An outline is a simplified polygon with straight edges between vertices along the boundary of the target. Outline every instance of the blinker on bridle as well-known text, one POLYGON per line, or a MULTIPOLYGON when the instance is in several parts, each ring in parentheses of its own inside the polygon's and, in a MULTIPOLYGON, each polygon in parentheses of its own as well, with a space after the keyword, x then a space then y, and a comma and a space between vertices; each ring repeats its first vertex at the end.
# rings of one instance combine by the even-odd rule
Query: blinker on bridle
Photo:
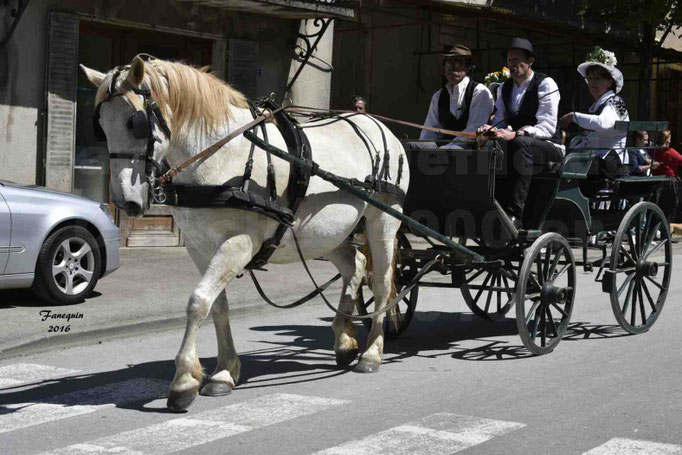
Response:
POLYGON ((154 161, 154 145, 157 139, 153 135, 152 114, 156 117, 162 130, 170 141, 171 133, 158 105, 151 99, 151 90, 133 87, 132 91, 136 94, 142 96, 144 100, 144 110, 137 110, 123 93, 116 93, 116 83, 123 69, 131 67, 117 67, 108 86, 107 96, 96 105, 93 121, 93 126, 96 139, 100 141, 107 141, 106 136, 99 122, 101 105, 106 102, 120 96, 133 111, 126 122, 127 128, 131 130, 136 139, 147 139, 146 153, 110 153, 109 158, 114 159, 145 159, 145 173, 150 185, 150 190, 155 201, 159 203, 165 202, 165 197, 154 174, 155 168, 163 168, 163 165, 154 161))

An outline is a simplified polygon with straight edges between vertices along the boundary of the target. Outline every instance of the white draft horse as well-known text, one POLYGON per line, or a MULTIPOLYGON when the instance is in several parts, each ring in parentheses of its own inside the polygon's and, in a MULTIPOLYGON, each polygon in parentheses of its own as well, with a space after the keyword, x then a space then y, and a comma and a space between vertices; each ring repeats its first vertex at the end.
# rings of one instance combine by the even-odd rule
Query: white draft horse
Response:
MULTIPOLYGON (((170 140, 164 133, 155 116, 151 116, 152 130, 155 139, 154 160, 160 163, 164 158, 173 168, 253 119, 244 96, 210 73, 184 64, 154 59, 145 61, 137 55, 129 66, 104 74, 80 65, 90 82, 98 87, 99 124, 106 136, 111 162, 110 192, 114 204, 131 216, 142 216, 150 205, 150 183, 145 171, 144 156, 148 139, 135 138, 130 121, 135 110, 144 112, 144 99, 135 89, 149 89, 170 129, 170 140), (131 153, 139 153, 140 157, 120 158, 131 153), (112 79, 117 71, 118 76, 112 87, 112 79), (107 96, 111 88, 116 97, 107 96)), ((244 268, 279 225, 276 221, 254 212, 230 208, 186 208, 172 207, 173 217, 184 234, 187 250, 203 276, 188 301, 186 331, 176 359, 176 372, 170 387, 168 407, 174 410, 186 409, 199 394, 213 396, 228 395, 240 379, 240 362, 231 335, 226 287, 244 268), (205 379, 196 349, 197 330, 210 312, 213 316, 218 342, 217 368, 205 379)), ((338 310, 348 314, 353 310, 368 259, 347 240, 363 217, 373 264, 372 288, 376 311, 385 307, 391 288, 393 271, 394 241, 401 222, 317 177, 312 177, 305 197, 296 214, 295 232, 305 258, 325 256, 338 268, 344 282, 338 310)), ((341 176, 363 180, 372 173, 372 155, 363 141, 346 121, 305 130, 311 145, 313 159, 323 169, 341 176)), ((173 183, 240 186, 251 143, 240 135, 205 161, 193 164, 175 178, 173 183)), ((361 129, 383 158, 382 130, 390 152, 389 175, 392 182, 396 182, 400 155, 406 154, 398 139, 383 125, 364 115, 353 115, 347 119, 361 129)), ((338 365, 349 365, 359 352, 354 325, 349 318, 336 315, 331 326, 335 334, 334 351, 338 365)), ((358 372, 378 371, 384 346, 383 330, 384 314, 374 317, 366 348, 355 367, 358 372)), ((266 153, 256 148, 250 191, 266 196, 266 153)), ((288 231, 271 259, 271 263, 291 263, 299 260, 292 233, 288 231)), ((286 194, 290 164, 273 156, 279 203, 287 208, 286 194)), ((286 145, 275 124, 269 123, 266 127, 270 143, 285 151, 286 145)), ((402 203, 394 196, 379 193, 377 199, 400 211, 402 203)), ((409 169, 405 165, 399 187, 406 193, 409 183, 409 169)))

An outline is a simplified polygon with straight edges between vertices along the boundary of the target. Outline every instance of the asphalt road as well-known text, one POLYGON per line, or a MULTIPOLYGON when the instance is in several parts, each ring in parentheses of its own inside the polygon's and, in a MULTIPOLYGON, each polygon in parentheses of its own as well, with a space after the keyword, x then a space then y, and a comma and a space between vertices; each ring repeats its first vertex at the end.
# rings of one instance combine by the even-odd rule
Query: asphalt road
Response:
MULTIPOLYGON (((0 361, 0 451, 3 455, 44 453, 57 454, 105 453, 146 454, 311 454, 315 453, 480 454, 682 454, 682 360, 679 330, 681 325, 682 257, 678 253, 670 293, 662 315, 648 333, 629 337, 616 325, 607 297, 593 280, 594 276, 579 273, 578 295, 569 333, 553 353, 539 357, 530 356, 520 343, 513 318, 490 324, 470 315, 455 290, 421 289, 416 318, 401 338, 387 345, 381 372, 365 376, 335 367, 329 312, 318 302, 297 310, 243 314, 232 321, 233 332, 243 365, 242 382, 228 398, 199 397, 186 414, 167 413, 163 396, 175 370, 173 361, 182 336, 181 328, 0 361)), ((208 323, 201 328, 198 349, 205 369, 212 371, 216 349, 213 329, 208 323)), ((359 330, 362 341, 367 332, 359 330)))

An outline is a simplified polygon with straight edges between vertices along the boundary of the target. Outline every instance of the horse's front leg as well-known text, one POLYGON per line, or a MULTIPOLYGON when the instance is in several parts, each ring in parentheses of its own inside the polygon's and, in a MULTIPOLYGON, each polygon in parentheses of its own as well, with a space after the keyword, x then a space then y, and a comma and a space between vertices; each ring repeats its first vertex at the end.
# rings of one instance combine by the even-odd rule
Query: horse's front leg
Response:
POLYGON ((184 410, 193 402, 197 395, 203 379, 203 373, 199 359, 196 352, 196 338, 198 329, 211 310, 212 304, 230 281, 239 273, 252 257, 253 251, 251 238, 245 235, 241 235, 230 238, 223 243, 212 258, 202 278, 190 297, 187 308, 187 324, 181 347, 175 359, 176 367, 176 374, 171 384, 167 405, 171 410, 184 410))
MULTIPOLYGON (((328 255, 328 259, 336 266, 342 276, 343 284, 341 298, 338 308, 341 313, 351 314, 356 303, 361 282, 364 274, 366 261, 364 255, 348 242, 344 243, 328 255)), ((354 360, 359 352, 359 348, 356 338, 356 329, 351 318, 346 317, 340 314, 336 314, 333 321, 332 326, 335 336, 334 350, 336 357, 336 361, 339 366, 347 366, 354 360)))
POLYGON ((217 366, 208 381, 201 390, 201 395, 212 396, 221 396, 230 394, 232 389, 235 387, 239 380, 241 363, 237 354, 232 337, 229 321, 229 310, 227 296, 224 290, 216 300, 211 310, 214 322, 217 337, 218 347, 217 366))

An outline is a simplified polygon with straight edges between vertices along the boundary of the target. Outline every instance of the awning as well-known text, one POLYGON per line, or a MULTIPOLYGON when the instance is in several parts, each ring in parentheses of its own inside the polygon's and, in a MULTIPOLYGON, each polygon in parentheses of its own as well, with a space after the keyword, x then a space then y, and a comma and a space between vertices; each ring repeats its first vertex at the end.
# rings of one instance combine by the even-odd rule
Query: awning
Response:
POLYGON ((360 7, 361 0, 177 0, 183 2, 206 6, 216 7, 230 11, 261 14, 287 18, 315 18, 322 17, 351 19, 355 17, 355 9, 360 7))

